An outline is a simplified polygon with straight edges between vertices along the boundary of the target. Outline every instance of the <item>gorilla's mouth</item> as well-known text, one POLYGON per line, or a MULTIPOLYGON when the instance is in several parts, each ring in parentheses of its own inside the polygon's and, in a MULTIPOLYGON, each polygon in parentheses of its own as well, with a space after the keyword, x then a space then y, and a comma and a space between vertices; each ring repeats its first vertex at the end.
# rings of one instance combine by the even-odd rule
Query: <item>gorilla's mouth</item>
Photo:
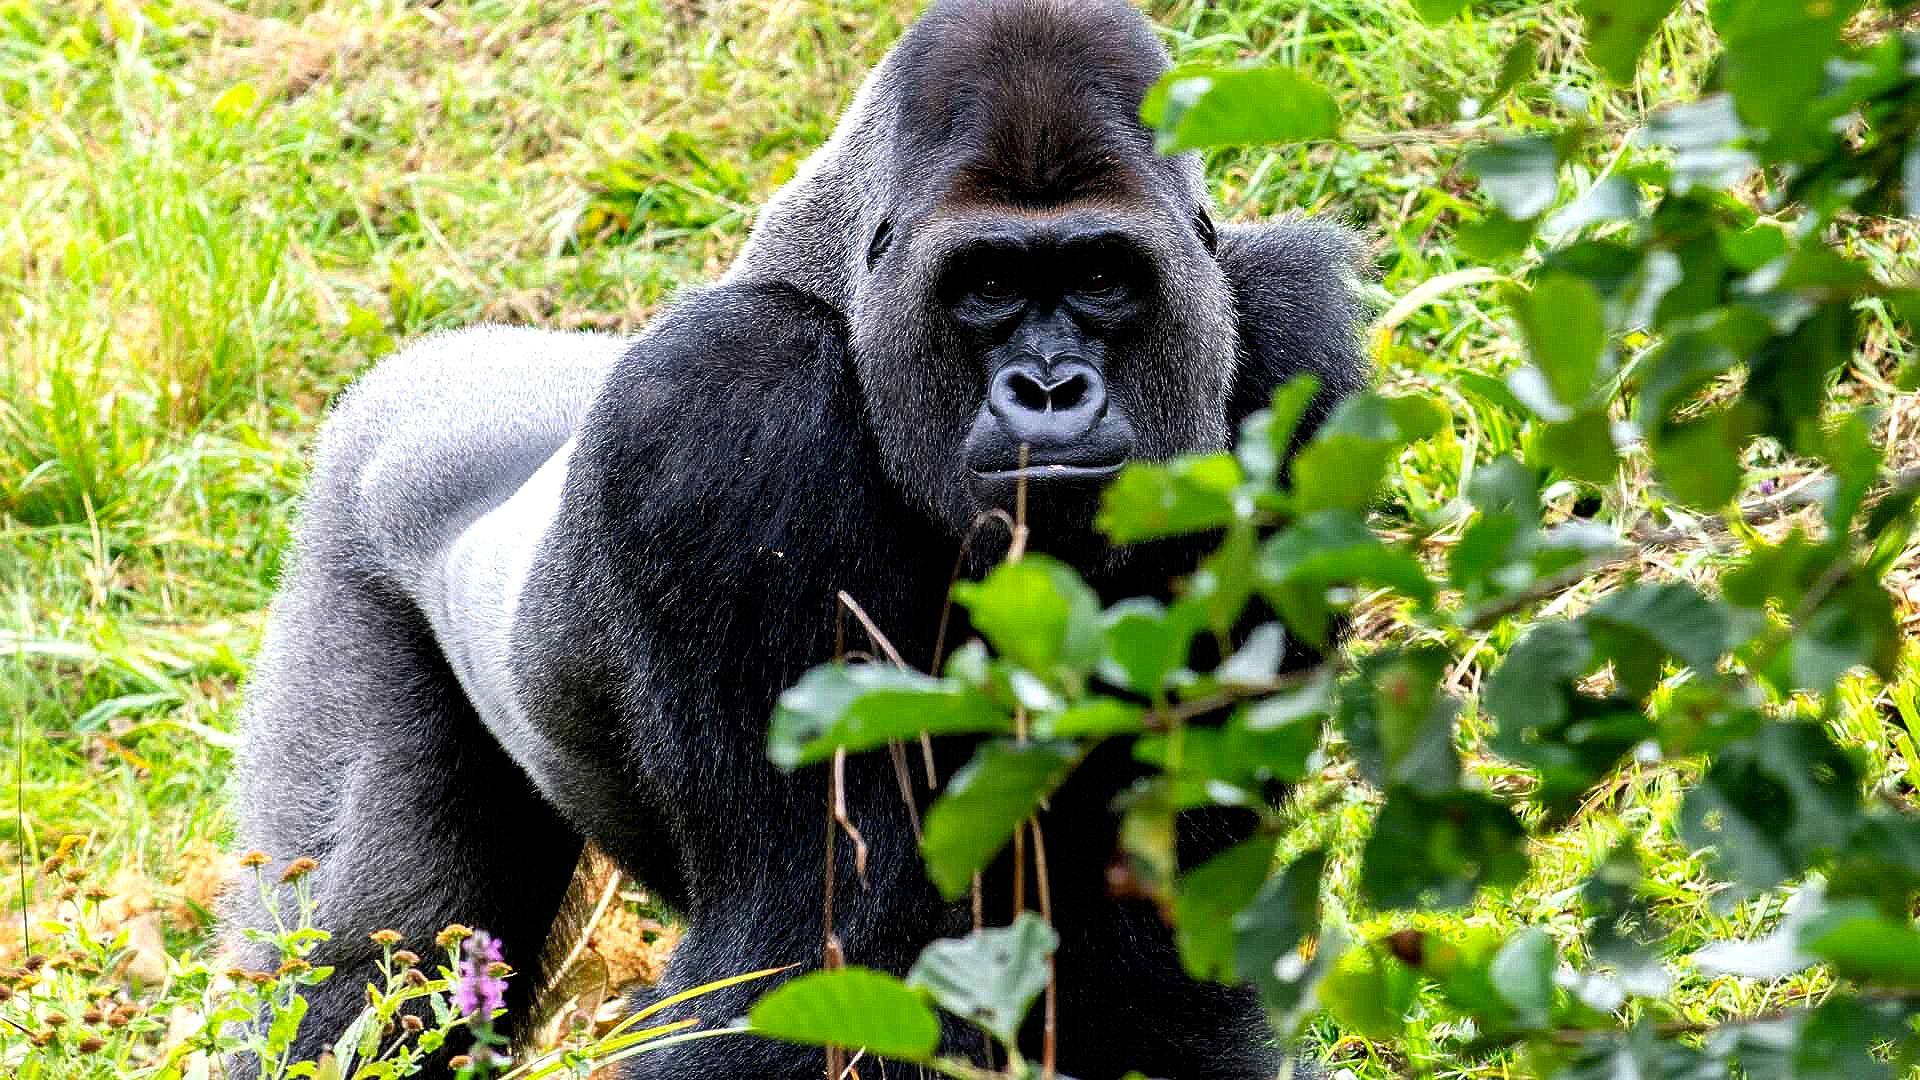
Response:
POLYGON ((1124 461, 1109 464, 1091 465, 1063 463, 1049 463, 1031 464, 1026 467, 1000 470, 974 471, 974 477, 982 484, 1016 484, 1023 481, 1033 484, 1051 484, 1061 482, 1095 482, 1108 480, 1117 475, 1124 466, 1124 461))

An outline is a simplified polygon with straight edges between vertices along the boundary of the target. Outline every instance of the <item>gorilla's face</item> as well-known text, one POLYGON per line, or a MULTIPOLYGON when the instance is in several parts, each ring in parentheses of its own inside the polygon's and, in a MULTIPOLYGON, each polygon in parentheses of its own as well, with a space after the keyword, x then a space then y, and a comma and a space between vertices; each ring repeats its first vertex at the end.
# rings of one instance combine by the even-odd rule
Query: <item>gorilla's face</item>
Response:
POLYGON ((1144 199, 1079 201, 1042 210, 977 204, 938 208, 913 223, 887 225, 855 321, 855 355, 871 421, 889 471, 905 493, 958 533, 991 508, 1013 512, 1023 490, 1036 545, 1074 557, 1098 552, 1091 525, 1101 489, 1129 461, 1223 447, 1235 342, 1230 301, 1210 249, 1210 228, 1195 210, 1179 216, 1144 199))
POLYGON ((1236 346, 1234 303, 1218 260, 1198 161, 1161 157, 1138 116, 1142 97, 1168 63, 1150 27, 1125 3, 972 2, 936 4, 899 45, 879 77, 866 188, 855 197, 865 265, 850 289, 852 352, 860 390, 885 468, 902 494, 959 537, 988 509, 1012 509, 1022 491, 1035 545, 1083 562, 1107 555, 1091 529, 1100 489, 1128 461, 1223 447, 1236 346))

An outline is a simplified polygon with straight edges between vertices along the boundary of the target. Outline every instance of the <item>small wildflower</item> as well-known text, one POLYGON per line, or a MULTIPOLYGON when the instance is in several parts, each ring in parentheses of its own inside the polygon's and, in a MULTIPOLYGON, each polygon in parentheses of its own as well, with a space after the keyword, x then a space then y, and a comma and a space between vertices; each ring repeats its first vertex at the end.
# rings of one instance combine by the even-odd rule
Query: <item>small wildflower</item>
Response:
POLYGON ((403 968, 409 968, 416 967, 420 961, 418 955, 409 950, 397 950, 393 956, 393 960, 403 968))
POLYGON ((97 885, 90 885, 83 892, 83 897, 89 901, 98 903, 107 900, 110 895, 107 890, 97 885))
POLYGON ((280 878, 281 883, 291 883, 300 880, 318 868, 318 863, 314 858, 302 856, 291 861, 281 873, 280 878))
POLYGON ((242 867, 249 868, 258 868, 266 865, 270 862, 270 858, 265 852, 255 849, 247 852, 240 857, 239 862, 242 867))
POLYGON ((90 1025, 101 1023, 105 1017, 105 1013, 96 1006, 88 1006, 82 1013, 82 1021, 90 1025))
POLYGON ((449 1068, 455 1071, 471 1068, 473 1064, 473 1059, 468 1055, 457 1055, 448 1060, 447 1064, 449 1068))
POLYGON ((255 971, 247 973, 247 980, 255 985, 264 986, 273 984, 276 980, 276 976, 270 972, 255 971))
POLYGON ((104 1048, 106 1044, 104 1039, 96 1035, 90 1035, 81 1039, 76 1045, 77 1050, 84 1054, 95 1054, 104 1048))
POLYGON ((55 1011, 46 1014, 43 1018, 43 1022, 50 1028, 57 1028, 65 1025, 69 1022, 69 1018, 62 1013, 55 1011))
POLYGON ((401 1025, 407 1032, 417 1034, 424 1030, 425 1024, 419 1016, 409 1013, 401 1016, 401 1025))
POLYGON ((67 902, 76 899, 79 895, 79 890, 77 886, 71 885, 67 885, 60 889, 56 895, 59 902, 67 902))
POLYGON ((131 1021, 131 1017, 124 1013, 117 1010, 107 1016, 105 1020, 106 1026, 111 1029, 118 1029, 126 1027, 131 1021))
POLYGON ((35 973, 45 967, 49 960, 44 954, 33 954, 28 956, 24 963, 26 973, 35 973))
POLYGON ((505 968, 499 942, 483 931, 467 939, 462 946, 462 955, 456 965, 454 997, 455 1006, 464 1015, 486 1020, 503 1005, 506 986, 502 971, 495 971, 496 967, 505 968))
POLYGON ((62 876, 67 882, 77 884, 86 878, 87 870, 80 866, 69 866, 62 872, 62 876))
POLYGON ((459 923, 453 923, 442 929, 436 936, 435 940, 437 945, 442 948, 451 948, 472 936, 474 932, 471 928, 459 923))
POLYGON ((373 932, 369 936, 374 943, 386 948, 390 948, 398 944, 403 940, 401 935, 398 931, 384 927, 373 932))
POLYGON ((311 970, 311 964, 306 960, 295 957, 287 959, 280 964, 276 972, 276 976, 284 976, 301 974, 311 970))
POLYGON ((416 968, 409 968, 406 972, 404 977, 406 982, 411 986, 417 988, 426 986, 430 980, 416 968))

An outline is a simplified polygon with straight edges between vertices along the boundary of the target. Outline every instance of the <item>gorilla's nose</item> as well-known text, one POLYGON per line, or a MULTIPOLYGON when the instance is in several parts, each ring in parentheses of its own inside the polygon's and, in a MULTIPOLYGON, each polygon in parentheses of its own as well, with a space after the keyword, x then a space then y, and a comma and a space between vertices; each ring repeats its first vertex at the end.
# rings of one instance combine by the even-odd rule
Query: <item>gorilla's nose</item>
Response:
POLYGON ((1002 368, 994 377, 988 391, 988 406, 1015 441, 1030 444, 1037 453, 1077 440, 1095 426, 1107 412, 1107 394, 1101 374, 1085 361, 1067 360, 1045 366, 1017 362, 1002 368))

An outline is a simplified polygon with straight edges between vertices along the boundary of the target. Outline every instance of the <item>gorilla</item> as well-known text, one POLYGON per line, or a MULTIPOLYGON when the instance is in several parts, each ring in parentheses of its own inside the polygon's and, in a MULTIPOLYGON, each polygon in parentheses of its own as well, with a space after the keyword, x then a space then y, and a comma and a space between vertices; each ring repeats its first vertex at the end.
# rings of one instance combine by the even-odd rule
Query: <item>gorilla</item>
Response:
MULTIPOLYGON (((687 922, 658 993, 761 967, 820 963, 826 773, 776 771, 765 755, 766 724, 778 692, 836 652, 836 592, 847 589, 913 664, 929 666, 958 553, 975 574, 1005 554, 1005 533, 975 523, 1026 488, 1034 547, 1072 561, 1106 598, 1164 594, 1196 554, 1191 545, 1108 546, 1091 527, 1101 485, 1127 462, 1223 448, 1279 383, 1304 372, 1321 382, 1309 423, 1367 380, 1358 344, 1357 245, 1342 227, 1306 220, 1215 228, 1198 160, 1158 155, 1137 110, 1170 61, 1147 20, 1122 0, 937 0, 872 73, 829 139, 767 204, 737 260, 717 283, 685 293, 633 338, 486 327, 433 336, 377 364, 334 407, 320 440, 295 546, 247 697, 237 842, 281 859, 314 856, 315 921, 334 935, 314 956, 338 974, 312 991, 296 1053, 319 1053, 361 1009, 378 927, 424 942, 451 921, 491 930, 515 967, 505 1023, 524 1017, 541 982, 538 958, 589 840, 687 922)), ((1088 762, 1045 813, 1059 948, 1059 1068, 1080 1079, 1270 1077, 1281 1058, 1248 991, 1190 980, 1154 904, 1108 892, 1117 792, 1138 775, 1124 749, 1088 762)), ((902 973, 927 942, 971 929, 970 904, 945 902, 924 876, 908 808, 885 754, 848 762, 845 803, 871 849, 863 878, 838 844, 835 928, 849 962, 902 973)), ((744 1036, 694 1041, 627 1061, 624 1078, 816 1078, 819 1052, 744 1036)), ((745 1013, 763 981, 678 1006, 713 1026, 745 1013)), ((1231 826, 1195 823, 1195 857, 1234 840, 1231 826)), ((244 895, 229 910, 229 926, 260 925, 268 915, 244 895)), ((954 1023, 945 1048, 980 1059, 978 1036, 954 1023)), ((988 874, 989 911, 1006 911, 1009 870, 988 874)), ((939 744, 940 775, 950 775, 972 748, 939 744)), ((264 966, 264 947, 229 929, 230 946, 264 966)))

